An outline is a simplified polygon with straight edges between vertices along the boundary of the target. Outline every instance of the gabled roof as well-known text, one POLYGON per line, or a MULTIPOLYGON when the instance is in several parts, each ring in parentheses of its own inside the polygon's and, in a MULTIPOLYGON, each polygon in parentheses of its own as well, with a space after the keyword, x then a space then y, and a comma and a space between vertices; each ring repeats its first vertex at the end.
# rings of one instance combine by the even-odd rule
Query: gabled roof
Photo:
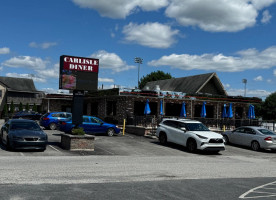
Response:
POLYGON ((0 77, 0 84, 1 84, 6 87, 8 91, 26 92, 40 92, 36 90, 34 83, 32 79, 23 78, 5 77, 0 77))
POLYGON ((191 76, 186 77, 169 79, 156 81, 148 82, 144 88, 143 89, 155 90, 157 85, 159 86, 161 90, 166 91, 173 91, 186 93, 191 94, 195 94, 206 93, 206 92, 212 83, 216 89, 218 94, 221 95, 227 96, 227 94, 223 86, 216 73, 206 73, 208 74, 203 74, 191 76))

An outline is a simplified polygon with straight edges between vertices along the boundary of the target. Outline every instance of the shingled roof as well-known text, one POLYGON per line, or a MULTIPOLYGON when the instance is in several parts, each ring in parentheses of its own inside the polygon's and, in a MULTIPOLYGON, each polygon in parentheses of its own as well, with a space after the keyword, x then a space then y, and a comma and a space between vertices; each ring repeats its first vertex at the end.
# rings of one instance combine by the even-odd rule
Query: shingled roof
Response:
POLYGON ((203 74, 191 76, 186 77, 169 79, 156 81, 148 82, 143 89, 155 90, 157 85, 159 86, 161 90, 166 91, 170 91, 181 92, 191 94, 197 94, 206 93, 216 95, 220 95, 227 96, 227 94, 223 86, 216 73, 206 73, 208 74, 203 74))
POLYGON ((9 91, 28 92, 32 92, 33 93, 40 92, 36 90, 34 83, 32 79, 23 78, 5 77, 0 77, 0 84, 1 84, 6 87, 7 87, 8 92, 9 91))

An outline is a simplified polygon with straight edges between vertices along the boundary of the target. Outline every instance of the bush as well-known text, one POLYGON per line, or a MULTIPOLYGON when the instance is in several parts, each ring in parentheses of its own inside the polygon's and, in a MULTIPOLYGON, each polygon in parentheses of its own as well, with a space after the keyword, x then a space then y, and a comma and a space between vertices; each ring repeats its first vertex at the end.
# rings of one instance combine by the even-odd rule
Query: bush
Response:
POLYGON ((85 135, 85 133, 83 129, 84 128, 73 128, 71 132, 72 135, 85 135))

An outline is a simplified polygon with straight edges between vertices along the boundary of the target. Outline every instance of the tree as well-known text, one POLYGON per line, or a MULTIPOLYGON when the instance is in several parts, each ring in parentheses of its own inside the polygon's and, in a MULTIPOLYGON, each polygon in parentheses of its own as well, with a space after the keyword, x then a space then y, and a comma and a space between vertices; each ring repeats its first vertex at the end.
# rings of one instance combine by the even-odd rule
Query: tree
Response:
POLYGON ((34 102, 33 108, 32 106, 32 111, 38 112, 36 111, 38 111, 37 106, 34 102))
POLYGON ((23 105, 20 101, 19 107, 19 111, 23 111, 23 105))
POLYGON ((27 111, 31 110, 30 109, 28 102, 25 106, 25 110, 27 111))
POLYGON ((173 78, 170 73, 165 73, 162 71, 159 70, 155 72, 152 72, 144 77, 144 76, 140 79, 139 84, 139 89, 142 89, 148 82, 162 80, 169 79, 173 78))
POLYGON ((10 107, 10 113, 12 113, 13 114, 15 110, 15 107, 13 102, 12 100, 10 107))
POLYGON ((273 93, 268 96, 263 104, 263 111, 264 115, 263 117, 268 120, 275 120, 276 118, 276 92, 273 93))
POLYGON ((2 116, 5 117, 8 115, 8 106, 9 105, 5 104, 3 110, 2 116))

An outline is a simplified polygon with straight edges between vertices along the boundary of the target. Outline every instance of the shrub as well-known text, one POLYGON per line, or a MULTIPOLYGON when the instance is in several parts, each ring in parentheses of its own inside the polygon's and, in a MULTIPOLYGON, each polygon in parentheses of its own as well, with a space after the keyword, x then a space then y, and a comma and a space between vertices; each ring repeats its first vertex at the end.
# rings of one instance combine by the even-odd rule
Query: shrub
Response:
POLYGON ((71 132, 73 136, 74 135, 85 135, 85 133, 83 129, 84 128, 73 128, 71 132))

